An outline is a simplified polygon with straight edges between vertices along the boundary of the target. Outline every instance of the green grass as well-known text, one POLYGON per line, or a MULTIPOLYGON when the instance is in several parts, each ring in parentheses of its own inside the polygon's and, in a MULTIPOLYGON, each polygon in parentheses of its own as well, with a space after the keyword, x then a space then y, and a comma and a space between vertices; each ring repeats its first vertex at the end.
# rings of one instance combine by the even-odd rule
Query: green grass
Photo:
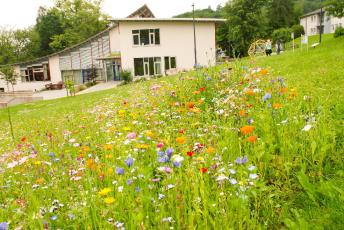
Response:
POLYGON ((9 222, 10 228, 41 229, 47 226, 51 229, 112 229, 121 222, 126 229, 239 229, 340 229, 344 224, 343 102, 344 72, 344 38, 332 39, 327 37, 321 45, 308 51, 285 52, 281 55, 241 61, 186 74, 122 86, 115 89, 96 93, 11 107, 15 144, 11 139, 6 110, 0 110, 0 207, 0 222, 9 222), (157 145, 165 153, 160 156, 168 159, 166 153, 170 147, 174 150, 169 162, 158 162, 157 145), (248 162, 241 164, 234 163, 236 159, 247 155, 248 162), (136 159, 130 168, 125 161, 130 157, 136 159), (263 98, 268 92, 272 97, 265 102, 263 98), (121 168, 125 169, 123 176, 115 172, 121 168), (308 124, 312 126, 309 131, 301 131, 308 124), (50 207, 62 205, 56 210, 49 212, 50 207), (252 71, 257 67, 261 67, 264 71, 252 71), (43 215, 40 211, 41 207, 48 211, 43 215), (20 159, 23 164, 14 166, 20 159), (248 126, 252 121, 253 131, 248 126))

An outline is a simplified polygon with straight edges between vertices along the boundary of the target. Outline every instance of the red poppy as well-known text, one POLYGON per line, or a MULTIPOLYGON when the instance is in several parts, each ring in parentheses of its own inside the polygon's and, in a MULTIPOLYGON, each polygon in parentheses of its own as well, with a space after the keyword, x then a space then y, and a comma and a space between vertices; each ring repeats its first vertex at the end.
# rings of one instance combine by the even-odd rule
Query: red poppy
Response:
POLYGON ((184 134, 184 133, 186 130, 187 129, 182 129, 177 132, 180 134, 184 134))
POLYGON ((200 168, 200 172, 202 173, 206 173, 208 170, 208 168, 200 168))
POLYGON ((188 153, 187 151, 187 155, 191 157, 195 154, 194 153, 193 151, 189 151, 188 153))
POLYGON ((204 87, 202 87, 198 90, 201 92, 205 91, 206 88, 204 87))

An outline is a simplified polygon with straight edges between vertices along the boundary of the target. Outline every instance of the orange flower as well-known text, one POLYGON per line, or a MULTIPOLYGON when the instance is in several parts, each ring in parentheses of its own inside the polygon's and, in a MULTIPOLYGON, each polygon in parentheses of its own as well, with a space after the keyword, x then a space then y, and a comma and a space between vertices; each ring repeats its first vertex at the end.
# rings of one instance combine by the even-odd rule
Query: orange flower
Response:
POLYGON ((191 109, 192 108, 194 108, 195 104, 193 102, 190 102, 186 103, 186 106, 191 109))
POLYGON ((267 75, 268 74, 268 70, 264 69, 263 69, 259 72, 263 75, 267 75))
POLYGON ((248 136, 247 140, 252 143, 256 142, 257 138, 258 137, 254 135, 249 137, 248 136))
POLYGON ((255 127, 253 126, 244 126, 240 129, 241 133, 245 135, 250 133, 253 132, 253 131, 255 127))
POLYGON ((285 93, 289 90, 288 89, 287 87, 284 87, 280 89, 280 93, 284 94, 285 93))
POLYGON ((279 109, 282 108, 282 104, 278 103, 275 103, 271 106, 275 109, 279 109))
POLYGON ((177 143, 182 144, 186 141, 186 138, 184 137, 177 137, 176 139, 177 143))
POLYGON ((103 146, 104 150, 112 150, 113 149, 113 145, 111 145, 107 144, 103 146))
POLYGON ((244 110, 240 110, 239 113, 240 116, 243 117, 247 114, 246 113, 244 110))
POLYGON ((251 89, 250 88, 247 92, 248 95, 254 95, 255 94, 253 90, 251 89))
POLYGON ((290 92, 290 96, 293 97, 297 96, 297 94, 296 89, 291 89, 290 92))
POLYGON ((27 138, 25 137, 23 137, 19 140, 21 140, 21 142, 26 142, 27 138))
POLYGON ((202 93, 198 90, 193 92, 194 95, 202 93))

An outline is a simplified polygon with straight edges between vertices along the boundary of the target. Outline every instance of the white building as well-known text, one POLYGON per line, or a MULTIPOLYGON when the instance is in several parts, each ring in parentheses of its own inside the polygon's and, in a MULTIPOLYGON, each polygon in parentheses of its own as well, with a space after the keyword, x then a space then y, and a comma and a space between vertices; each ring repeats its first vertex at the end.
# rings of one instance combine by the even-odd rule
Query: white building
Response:
MULTIPOLYGON (((112 24, 109 28, 79 44, 48 56, 27 62, 15 64, 15 69, 20 78, 14 88, 16 90, 40 90, 50 83, 57 83, 68 78, 73 80, 77 84, 85 83, 91 72, 97 70, 97 80, 109 81, 121 79, 120 69, 130 70, 135 77, 157 75, 163 75, 181 70, 194 68, 194 43, 193 18, 179 18, 159 19, 155 17, 148 7, 145 5, 124 19, 111 19, 112 24)), ((195 21, 196 29, 197 59, 200 66, 216 65, 216 41, 215 36, 216 24, 226 21, 222 19, 197 19, 195 21)), ((5 83, 0 81, 0 90, 7 90, 5 83)))
POLYGON ((321 17, 321 10, 319 9, 317 10, 309 13, 302 16, 300 20, 300 25, 302 25, 303 26, 305 31, 305 35, 309 36, 319 34, 320 32, 320 17, 322 19, 322 26, 321 26, 323 34, 334 33, 337 27, 344 27, 344 16, 343 18, 339 18, 331 16, 326 15, 326 9, 323 10, 323 12, 322 17, 321 17))

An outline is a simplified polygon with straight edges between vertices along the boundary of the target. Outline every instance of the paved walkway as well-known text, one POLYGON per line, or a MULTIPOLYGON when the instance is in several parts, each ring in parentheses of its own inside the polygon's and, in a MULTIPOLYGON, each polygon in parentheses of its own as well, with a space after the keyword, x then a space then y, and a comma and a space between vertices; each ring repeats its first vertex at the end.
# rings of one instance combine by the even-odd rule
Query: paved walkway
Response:
POLYGON ((94 86, 79 92, 75 95, 79 95, 89 93, 105 90, 111 89, 116 87, 123 82, 119 81, 108 81, 110 82, 98 83, 98 84, 94 86))
MULTIPOLYGON (((109 81, 111 82, 98 83, 98 84, 94 86, 77 93, 76 95, 78 95, 95 92, 105 90, 111 89, 116 87, 122 82, 118 81, 109 81)), ((61 89, 63 90, 48 90, 40 92, 35 93, 34 96, 43 97, 43 100, 48 100, 66 97, 67 95, 66 89, 61 89)))

